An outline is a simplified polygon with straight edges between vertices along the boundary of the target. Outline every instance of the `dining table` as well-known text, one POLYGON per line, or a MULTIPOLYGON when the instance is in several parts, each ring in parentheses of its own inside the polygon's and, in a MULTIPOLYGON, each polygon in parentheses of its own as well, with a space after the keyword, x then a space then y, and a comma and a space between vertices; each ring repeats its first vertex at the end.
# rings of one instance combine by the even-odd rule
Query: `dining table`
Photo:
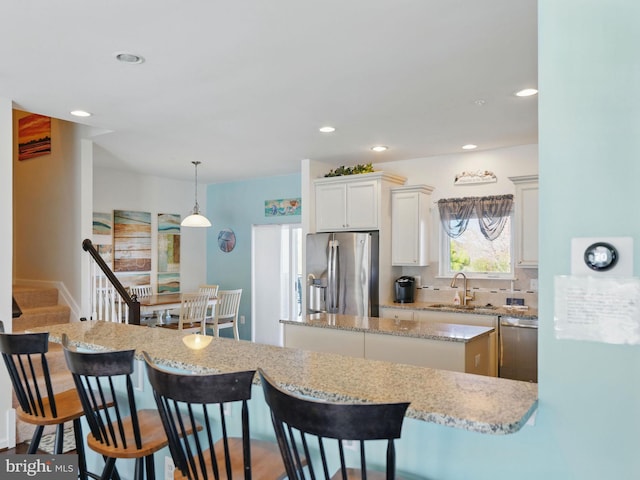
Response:
MULTIPOLYGON (((182 299, 182 293, 176 292, 171 293, 161 293, 148 296, 142 296, 138 298, 140 305, 140 311, 141 317, 150 317, 155 318, 155 321, 148 321, 146 325, 153 326, 166 326, 170 328, 177 325, 177 321, 173 321, 170 312, 181 307, 182 299)), ((215 308, 217 301, 217 297, 209 297, 208 306, 215 308)))

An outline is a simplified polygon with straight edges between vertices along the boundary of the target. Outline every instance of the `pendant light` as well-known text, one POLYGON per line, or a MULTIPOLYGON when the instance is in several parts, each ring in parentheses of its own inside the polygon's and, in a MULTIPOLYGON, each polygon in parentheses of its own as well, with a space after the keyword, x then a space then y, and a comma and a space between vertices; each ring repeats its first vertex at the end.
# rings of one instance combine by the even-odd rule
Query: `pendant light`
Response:
POLYGON ((197 167, 202 162, 198 161, 193 161, 191 162, 195 167, 195 205, 192 214, 188 216, 181 222, 181 226, 186 227, 211 227, 210 221, 204 216, 200 214, 199 209, 197 194, 197 167))

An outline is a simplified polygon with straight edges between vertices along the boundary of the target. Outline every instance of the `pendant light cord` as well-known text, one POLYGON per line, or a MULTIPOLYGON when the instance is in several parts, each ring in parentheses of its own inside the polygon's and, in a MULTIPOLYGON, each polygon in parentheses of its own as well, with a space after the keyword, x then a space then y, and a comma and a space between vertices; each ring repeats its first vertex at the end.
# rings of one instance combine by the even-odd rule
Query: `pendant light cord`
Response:
POLYGON ((192 165, 193 163, 195 167, 195 199, 194 214, 199 214, 199 208, 197 190, 198 192, 198 180, 197 173, 198 165, 202 162, 198 161, 192 161, 192 165))

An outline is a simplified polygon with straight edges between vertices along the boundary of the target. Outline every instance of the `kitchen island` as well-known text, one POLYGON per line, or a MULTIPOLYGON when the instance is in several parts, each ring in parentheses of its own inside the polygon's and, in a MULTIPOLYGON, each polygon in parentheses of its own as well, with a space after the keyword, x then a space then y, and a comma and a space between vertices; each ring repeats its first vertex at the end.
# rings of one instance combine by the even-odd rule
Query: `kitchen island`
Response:
POLYGON ((430 323, 411 320, 320 313, 308 315, 299 320, 282 320, 284 327, 284 346, 322 352, 337 353, 363 358, 388 361, 475 374, 489 375, 492 362, 489 342, 490 334, 494 331, 493 327, 464 325, 449 323, 430 323))
MULTIPOLYGON (((111 350, 136 349, 136 358, 141 359, 141 351, 147 351, 157 364, 192 372, 226 372, 262 368, 281 386, 293 392, 331 401, 378 402, 410 401, 407 417, 421 421, 487 434, 511 434, 521 429, 537 408, 537 385, 529 383, 346 356, 271 346, 215 337, 209 346, 202 350, 189 350, 180 339, 186 332, 98 321, 88 321, 33 328, 33 332, 49 331, 51 342, 60 342, 63 333, 67 334, 72 345, 95 350, 111 350)), ((261 393, 255 392, 254 397, 261 399, 261 393)))

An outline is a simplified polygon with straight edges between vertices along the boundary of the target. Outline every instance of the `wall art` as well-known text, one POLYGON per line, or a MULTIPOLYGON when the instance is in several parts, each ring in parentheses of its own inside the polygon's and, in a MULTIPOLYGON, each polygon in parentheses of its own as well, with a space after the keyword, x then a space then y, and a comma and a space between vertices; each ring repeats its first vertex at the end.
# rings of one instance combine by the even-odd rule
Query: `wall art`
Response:
POLYGON ((493 183, 497 182, 497 177, 493 172, 484 170, 480 170, 476 171, 464 171, 456 175, 454 181, 454 185, 482 184, 483 183, 493 183))
POLYGON ((46 116, 32 114, 18 119, 18 159, 21 161, 49 154, 51 153, 51 118, 46 116))
POLYGON ((220 250, 226 253, 231 252, 234 248, 236 243, 236 239, 235 234, 232 229, 223 229, 219 231, 218 238, 218 245, 220 250))
POLYGON ((92 233, 95 235, 111 235, 113 223, 112 218, 112 212, 105 213, 93 212, 93 229, 92 233))
POLYGON ((126 272, 151 271, 151 214, 148 212, 140 212, 120 210, 114 210, 114 272, 126 272))
POLYGON ((180 291, 180 277, 179 273, 158 273, 157 293, 176 293, 180 291))
POLYGON ((180 272, 180 215, 176 214, 158 214, 158 272, 180 272))
POLYGON ((265 217, 278 216, 301 215, 301 198, 294 198, 290 199, 283 199, 265 200, 265 217))

